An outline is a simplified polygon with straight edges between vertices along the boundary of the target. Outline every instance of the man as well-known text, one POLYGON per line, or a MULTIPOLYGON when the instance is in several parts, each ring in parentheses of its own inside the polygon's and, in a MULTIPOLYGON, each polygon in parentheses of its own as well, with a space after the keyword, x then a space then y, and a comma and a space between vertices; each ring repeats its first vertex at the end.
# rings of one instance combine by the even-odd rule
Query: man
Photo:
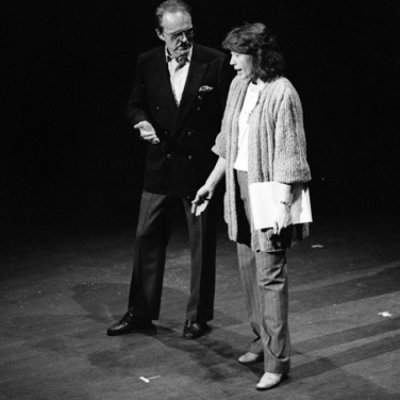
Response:
POLYGON ((210 329, 207 324, 213 317, 215 278, 215 252, 216 230, 212 204, 198 217, 191 214, 191 202, 197 189, 208 175, 216 161, 211 149, 220 127, 225 99, 232 76, 222 52, 193 43, 193 27, 189 6, 180 0, 166 0, 156 9, 157 35, 166 45, 146 52, 138 57, 135 81, 128 105, 128 119, 132 127, 139 130, 141 139, 147 142, 147 149, 144 182, 135 242, 133 271, 129 298, 128 311, 120 321, 107 330, 108 335, 120 335, 133 331, 155 328, 151 321, 159 318, 160 306, 167 245, 173 220, 173 211, 177 203, 183 204, 189 233, 191 256, 191 270, 190 293, 182 337, 193 339, 202 335, 210 329))

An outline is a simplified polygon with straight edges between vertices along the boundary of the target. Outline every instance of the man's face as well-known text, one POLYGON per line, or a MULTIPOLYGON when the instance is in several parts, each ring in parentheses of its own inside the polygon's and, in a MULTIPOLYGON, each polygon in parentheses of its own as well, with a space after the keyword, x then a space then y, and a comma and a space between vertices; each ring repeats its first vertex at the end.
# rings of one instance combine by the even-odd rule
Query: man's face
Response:
POLYGON ((191 16, 185 12, 178 11, 173 13, 169 12, 165 12, 162 18, 161 24, 162 28, 162 32, 158 31, 157 32, 158 37, 165 42, 170 55, 173 57, 179 57, 188 54, 193 41, 193 28, 191 16))

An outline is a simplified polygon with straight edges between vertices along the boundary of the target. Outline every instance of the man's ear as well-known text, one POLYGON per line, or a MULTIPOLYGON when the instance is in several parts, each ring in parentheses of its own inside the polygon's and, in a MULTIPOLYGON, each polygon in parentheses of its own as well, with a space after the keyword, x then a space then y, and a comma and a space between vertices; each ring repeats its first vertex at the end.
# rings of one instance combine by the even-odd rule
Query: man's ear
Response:
POLYGON ((155 29, 157 35, 160 40, 165 41, 163 34, 159 29, 155 29))

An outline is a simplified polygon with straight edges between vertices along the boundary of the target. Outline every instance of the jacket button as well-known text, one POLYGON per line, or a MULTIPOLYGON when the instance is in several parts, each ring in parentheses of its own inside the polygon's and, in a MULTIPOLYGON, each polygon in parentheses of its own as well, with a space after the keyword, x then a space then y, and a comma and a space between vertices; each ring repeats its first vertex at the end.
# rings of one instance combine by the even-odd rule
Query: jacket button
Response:
POLYGON ((169 153, 165 156, 169 159, 173 158, 171 157, 173 156, 169 153))
POLYGON ((160 107, 158 105, 156 106, 155 107, 155 108, 158 112, 160 109, 160 107))
POLYGON ((191 136, 193 132, 192 131, 188 131, 187 134, 187 136, 191 136))
POLYGON ((191 160, 192 160, 192 155, 188 155, 188 159, 191 160))

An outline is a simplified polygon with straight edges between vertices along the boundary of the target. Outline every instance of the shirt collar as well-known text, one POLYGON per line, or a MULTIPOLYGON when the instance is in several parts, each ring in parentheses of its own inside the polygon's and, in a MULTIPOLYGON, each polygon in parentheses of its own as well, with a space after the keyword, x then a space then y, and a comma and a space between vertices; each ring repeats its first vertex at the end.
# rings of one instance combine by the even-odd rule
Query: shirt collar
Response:
MULTIPOLYGON (((193 49, 193 45, 192 45, 189 50, 189 51, 186 56, 187 62, 190 62, 192 57, 193 49)), ((171 59, 171 58, 168 51, 167 47, 165 45, 165 55, 166 61, 167 63, 172 60, 171 59)))

